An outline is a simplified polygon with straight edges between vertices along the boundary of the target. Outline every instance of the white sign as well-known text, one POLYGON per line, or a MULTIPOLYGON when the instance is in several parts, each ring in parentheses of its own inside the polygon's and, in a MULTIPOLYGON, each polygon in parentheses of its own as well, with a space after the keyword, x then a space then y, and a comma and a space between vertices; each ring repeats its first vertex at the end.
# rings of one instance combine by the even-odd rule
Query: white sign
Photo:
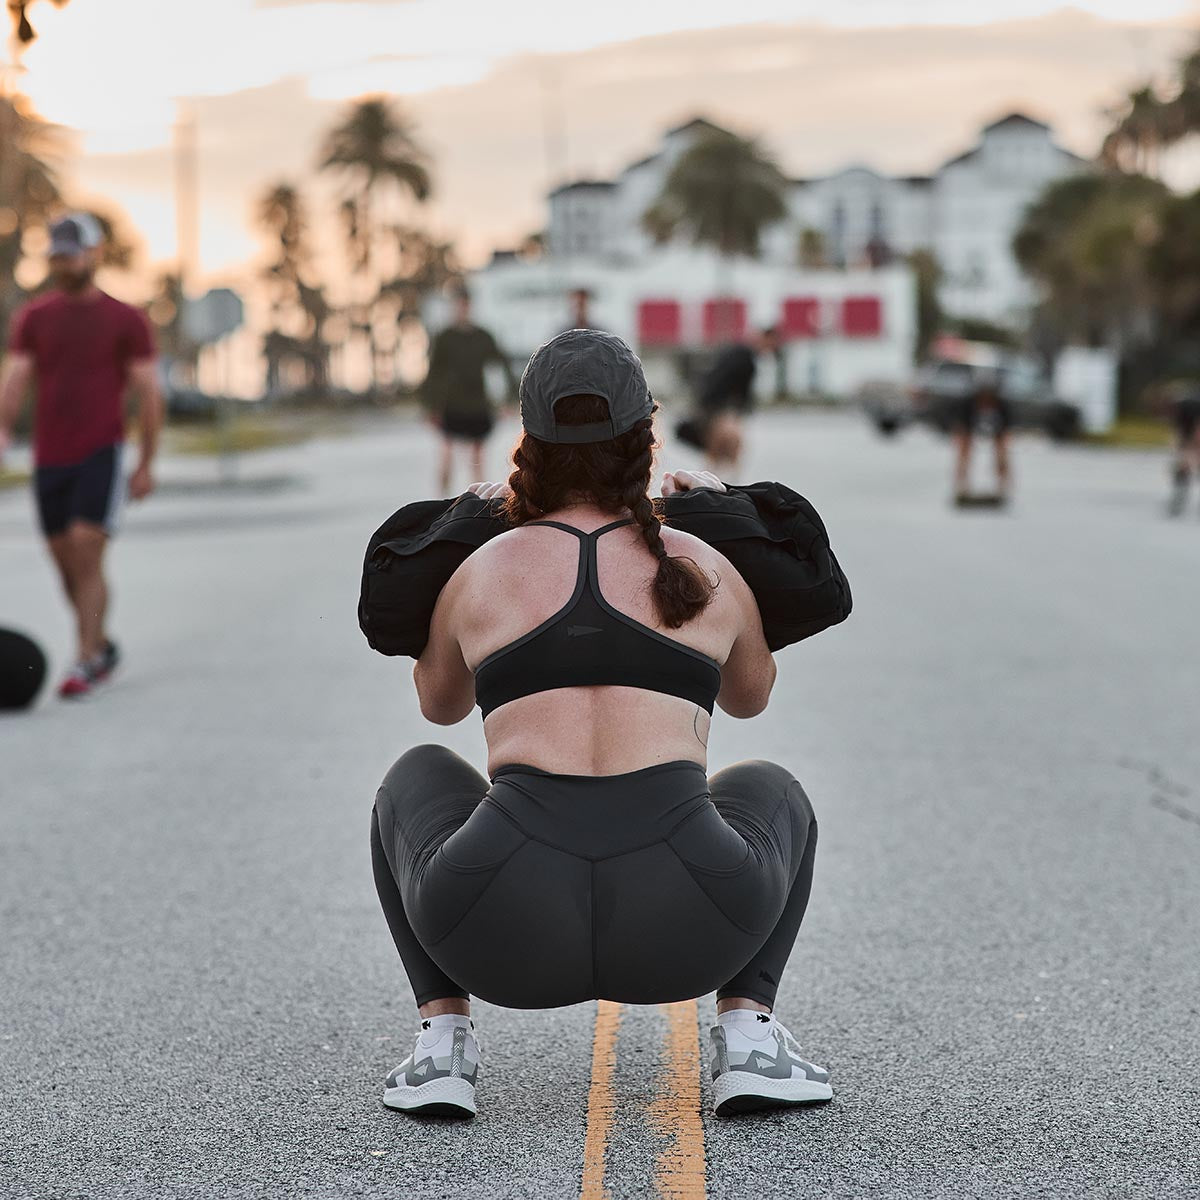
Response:
POLYGON ((203 297, 187 301, 183 315, 183 328, 189 339, 197 344, 204 345, 217 341, 240 328, 244 321, 244 305, 237 293, 227 288, 210 289, 203 297))
POLYGON ((1056 397, 1079 408, 1082 428, 1085 432, 1095 434, 1107 432, 1115 421, 1117 406, 1117 364, 1115 355, 1111 350, 1069 346, 1061 352, 1056 362, 1053 377, 1053 384, 1056 397))

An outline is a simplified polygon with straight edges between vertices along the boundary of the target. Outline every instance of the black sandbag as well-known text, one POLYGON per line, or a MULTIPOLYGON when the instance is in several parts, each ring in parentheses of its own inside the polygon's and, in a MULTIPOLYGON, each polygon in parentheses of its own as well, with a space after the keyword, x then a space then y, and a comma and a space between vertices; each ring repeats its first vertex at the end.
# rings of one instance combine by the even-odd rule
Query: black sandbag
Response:
POLYGON ((371 647, 384 655, 419 657, 428 639, 428 630, 439 593, 456 570, 474 550, 509 527, 501 514, 503 501, 486 501, 468 492, 455 499, 416 502, 400 509, 372 534, 365 556, 358 609, 359 624, 371 647))
POLYGON ((667 524, 697 536, 723 553, 747 582, 756 598, 768 647, 773 651, 798 642, 845 620, 853 609, 850 586, 832 550, 824 523, 809 500, 777 481, 729 486, 726 492, 695 488, 669 497, 664 505, 667 524))
MULTIPOLYGON (((804 639, 846 619, 853 605, 849 585, 830 547, 826 529, 810 502, 780 483, 761 483, 730 487, 725 493, 702 488, 677 493, 659 504, 667 524, 699 537, 721 551, 742 575, 757 599, 768 645, 773 651, 804 639)), ((502 500, 484 501, 469 493, 452 500, 424 501, 403 507, 373 534, 365 556, 358 613, 360 626, 371 647, 384 654, 420 657, 439 593, 456 569, 479 546, 509 528, 502 515, 502 500)))
POLYGON ((44 653, 32 639, 14 630, 0 629, 0 710, 19 710, 32 706, 46 677, 47 665, 44 653))

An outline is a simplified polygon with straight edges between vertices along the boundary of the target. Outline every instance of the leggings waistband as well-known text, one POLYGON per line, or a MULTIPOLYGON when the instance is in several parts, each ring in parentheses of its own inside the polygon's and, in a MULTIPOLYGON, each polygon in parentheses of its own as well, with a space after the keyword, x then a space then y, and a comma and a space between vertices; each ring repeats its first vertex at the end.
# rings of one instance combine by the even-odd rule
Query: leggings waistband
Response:
POLYGON ((525 764, 507 764, 497 769, 485 801, 500 809, 526 835, 580 857, 595 860, 623 854, 663 841, 681 823, 710 803, 706 770, 693 761, 679 760, 616 775, 593 776, 551 773, 525 764))

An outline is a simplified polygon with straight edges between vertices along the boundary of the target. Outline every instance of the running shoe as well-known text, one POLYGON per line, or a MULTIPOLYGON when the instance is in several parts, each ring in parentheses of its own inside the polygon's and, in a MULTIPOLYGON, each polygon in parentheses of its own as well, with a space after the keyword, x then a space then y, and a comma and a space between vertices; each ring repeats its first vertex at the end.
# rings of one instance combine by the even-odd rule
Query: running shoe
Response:
POLYGON ((721 1016, 711 1029, 713 1094, 716 1115, 724 1117, 761 1109, 829 1102, 833 1095, 828 1071, 800 1057, 800 1048, 792 1035, 773 1015, 749 1010, 735 1010, 721 1016))
POLYGON ((87 695, 93 690, 94 682, 91 666, 82 662, 76 664, 64 679, 58 689, 58 696, 63 699, 72 699, 81 698, 87 695))
POLYGON ((469 1018, 454 1013, 422 1020, 414 1051, 387 1076, 383 1101, 385 1106, 412 1114, 448 1116, 472 1116, 476 1114, 475 1088, 481 1057, 472 1022, 469 1018))
POLYGON ((120 654, 118 646, 110 639, 106 639, 103 650, 91 661, 90 668, 93 683, 105 682, 110 677, 120 661, 120 654))

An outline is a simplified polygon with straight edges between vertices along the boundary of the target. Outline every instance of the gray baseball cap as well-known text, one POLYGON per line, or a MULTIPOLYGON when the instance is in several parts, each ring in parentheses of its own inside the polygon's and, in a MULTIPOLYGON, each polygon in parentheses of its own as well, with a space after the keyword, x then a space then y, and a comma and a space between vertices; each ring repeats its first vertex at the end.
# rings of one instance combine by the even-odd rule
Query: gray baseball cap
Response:
POLYGON ((49 229, 51 241, 49 252, 50 256, 73 256, 100 245, 103 240, 103 232, 98 222, 88 213, 75 213, 53 222, 49 229))
POLYGON ((534 351, 522 375, 519 391, 521 418, 524 429, 539 440, 561 444, 582 444, 610 440, 629 430, 636 422, 651 415, 653 402, 640 360, 620 337, 600 330, 580 328, 564 331, 534 351), (607 401, 610 419, 582 425, 559 424, 553 408, 559 399, 577 395, 596 395, 607 401))

